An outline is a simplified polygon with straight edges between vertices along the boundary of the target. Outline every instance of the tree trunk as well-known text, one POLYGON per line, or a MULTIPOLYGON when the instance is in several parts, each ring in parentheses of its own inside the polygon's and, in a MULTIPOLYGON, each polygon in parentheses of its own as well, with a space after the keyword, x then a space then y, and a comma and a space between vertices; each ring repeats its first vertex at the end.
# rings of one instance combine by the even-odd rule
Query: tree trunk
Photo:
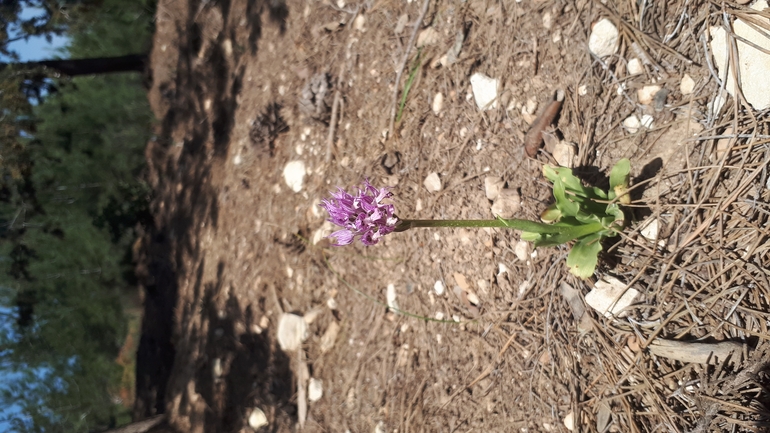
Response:
POLYGON ((116 57, 77 59, 50 60, 20 63, 0 63, 0 72, 10 66, 26 69, 47 68, 71 77, 83 75, 90 75, 123 72, 143 72, 145 68, 147 60, 147 54, 133 54, 116 57))

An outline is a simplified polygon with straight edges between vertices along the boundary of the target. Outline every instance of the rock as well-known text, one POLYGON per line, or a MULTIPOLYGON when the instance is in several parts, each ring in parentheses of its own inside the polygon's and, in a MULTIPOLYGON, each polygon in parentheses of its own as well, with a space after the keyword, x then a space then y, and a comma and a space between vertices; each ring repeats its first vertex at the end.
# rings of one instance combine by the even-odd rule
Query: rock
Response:
POLYGON ((499 80, 487 76, 477 72, 471 76, 470 81, 475 101, 479 109, 483 111, 493 109, 497 107, 497 100, 499 84, 499 80))
POLYGON ((283 171, 283 174, 285 182, 290 189, 296 193, 302 191, 304 180, 306 173, 306 168, 304 162, 300 160, 288 162, 283 171))
POLYGON ((425 179, 423 183, 426 189, 430 192, 439 192, 442 188, 441 180, 436 172, 431 172, 425 179))
POLYGON ((689 74, 685 74, 682 78, 680 84, 680 92, 684 95, 690 95, 693 91, 695 86, 695 82, 689 74))
POLYGON ((585 85, 580 85, 578 88, 578 95, 580 96, 584 96, 588 94, 588 89, 587 85, 583 84, 585 85))
POLYGON ((525 262, 530 258, 529 243, 526 241, 519 240, 514 247, 514 252, 516 256, 520 261, 525 262))
POLYGON ((434 96, 432 104, 432 111, 433 111, 435 115, 440 115, 439 114, 442 110, 443 106, 444 98, 443 94, 439 92, 434 96))
POLYGON ((644 68, 641 62, 638 58, 633 58, 628 61, 627 69, 629 74, 634 75, 640 74, 644 72, 644 68))
POLYGON ((388 307, 392 310, 399 310, 398 304, 396 298, 396 292, 394 284, 389 284, 386 289, 386 302, 388 307))
MULTIPOLYGON (((767 78, 770 74, 770 47, 770 38, 751 27, 767 28, 770 24, 770 20, 758 15, 751 15, 756 24, 750 24, 741 19, 734 19, 732 31, 738 37, 730 39, 724 28, 720 26, 710 27, 709 31, 712 39, 710 44, 717 70, 721 79, 725 81, 726 89, 731 95, 735 96, 735 84, 734 71, 729 60, 728 53, 733 43, 737 45, 738 57, 735 61, 738 66, 743 95, 755 110, 763 110, 770 107, 770 88, 767 84, 767 78), (765 51, 764 52, 744 42, 737 38, 742 38, 765 51), (730 76, 727 76, 728 68, 730 76)), ((760 0, 750 7, 757 12, 768 8, 768 3, 764 0, 760 0)))
POLYGON ((319 344, 321 353, 326 353, 333 348, 340 330, 341 329, 339 325, 336 321, 331 321, 326 330, 322 336, 319 344))
POLYGON ((610 276, 606 276, 595 283, 594 288, 585 297, 585 302, 590 306, 600 313, 609 318, 616 317, 622 317, 627 313, 623 310, 632 304, 640 294, 637 290, 628 286, 616 278, 610 276))
POLYGON ((640 233, 643 237, 652 242, 654 242, 657 240, 659 231, 659 219, 652 219, 647 222, 643 223, 640 233))
POLYGON ((465 37, 464 31, 459 31, 456 35, 454 44, 440 60, 441 65, 445 67, 456 63, 462 49, 465 37))
POLYGON ((645 113, 642 117, 640 122, 642 126, 648 129, 652 129, 654 119, 652 115, 646 114, 645 113))
POLYGON ((323 395, 323 384, 322 380, 316 379, 311 377, 308 384, 308 399, 311 403, 320 400, 323 395))
POLYGON ((314 119, 321 121, 328 121, 330 117, 333 93, 330 74, 324 73, 319 73, 312 76, 305 84, 300 92, 299 105, 300 110, 306 115, 314 119))
POLYGON ((622 122, 624 127, 626 128, 629 133, 633 134, 637 133, 642 125, 639 119, 636 115, 631 115, 622 122))
POLYGON ((395 34, 398 35, 403 31, 405 27, 408 22, 408 15, 406 14, 402 14, 399 18, 397 22, 396 27, 394 30, 395 34))
POLYGON ((278 325, 277 338, 280 346, 283 351, 288 352, 294 351, 298 349, 308 336, 308 326, 303 317, 289 313, 283 313, 280 318, 278 325))
POLYGON ((553 24, 553 17, 550 11, 546 11, 543 15, 542 20, 543 27, 550 30, 552 28, 553 24))
POLYGON ((501 190, 497 198, 495 199, 491 209, 494 216, 504 218, 511 218, 519 211, 521 204, 521 200, 518 191, 505 188, 501 190))
POLYGON ((574 159, 576 155, 576 150, 575 146, 571 143, 565 141, 561 141, 556 144, 552 153, 554 158, 560 166, 565 167, 572 168, 574 164, 574 159))
POLYGON ((563 421, 564 426, 570 431, 574 431, 575 429, 574 414, 571 410, 564 418, 563 421))
POLYGON ((253 408, 249 416, 248 421, 249 426, 254 430, 257 430, 264 426, 268 425, 268 421, 264 412, 259 408, 253 408))
POLYGON ((501 190, 504 186, 504 182, 502 178, 493 176, 487 176, 485 179, 485 190, 486 198, 490 200, 495 200, 498 196, 501 190))
POLYGON ((648 85, 641 88, 637 90, 637 95, 639 103, 645 105, 650 105, 652 102, 655 96, 662 88, 658 85, 648 85))
POLYGON ((618 30, 612 22, 608 18, 603 18, 595 24, 589 37, 589 50, 597 56, 601 58, 615 54, 619 46, 619 34, 618 30))
POLYGON ((416 44, 417 48, 436 44, 439 40, 440 36, 438 32, 432 27, 428 27, 419 32, 416 44))
POLYGON ((365 25, 366 19, 364 15, 362 14, 358 14, 358 15, 354 21, 354 25, 353 26, 355 30, 360 31, 365 31, 364 27, 365 25))
POLYGON ((435 294, 439 296, 443 295, 445 291, 445 287, 442 281, 441 280, 437 280, 434 285, 434 290, 435 294))

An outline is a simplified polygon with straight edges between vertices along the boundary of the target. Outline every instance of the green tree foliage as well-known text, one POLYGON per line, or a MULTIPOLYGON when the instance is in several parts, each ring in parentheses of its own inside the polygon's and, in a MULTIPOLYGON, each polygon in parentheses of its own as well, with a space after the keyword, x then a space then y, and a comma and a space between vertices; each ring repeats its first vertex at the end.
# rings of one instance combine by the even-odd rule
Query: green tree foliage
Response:
MULTIPOLYGON (((20 81, 11 69, 0 72, 0 142, 3 146, 0 191, 0 374, 4 375, 0 388, 0 406, 16 405, 22 411, 9 422, 16 431, 86 431, 106 427, 117 410, 107 390, 121 378, 114 360, 127 330, 119 295, 133 284, 124 277, 132 270, 128 254, 134 237, 133 226, 148 222, 149 189, 140 180, 144 162, 143 149, 149 137, 152 120, 140 74, 113 74, 49 80, 57 91, 34 104, 18 88, 20 81)), ((70 37, 69 56, 115 56, 148 50, 154 6, 151 1, 127 0, 101 0, 76 13, 70 8, 65 34, 70 37)), ((40 2, 61 5, 69 2, 40 2)))

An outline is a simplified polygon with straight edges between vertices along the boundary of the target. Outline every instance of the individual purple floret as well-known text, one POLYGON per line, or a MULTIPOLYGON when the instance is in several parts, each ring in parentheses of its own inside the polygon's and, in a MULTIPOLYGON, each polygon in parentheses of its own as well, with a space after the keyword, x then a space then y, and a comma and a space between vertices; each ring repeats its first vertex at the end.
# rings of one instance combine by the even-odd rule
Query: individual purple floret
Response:
POLYGON ((339 187, 337 193, 331 193, 332 198, 322 200, 320 206, 327 210, 330 216, 329 221, 343 228, 333 233, 329 237, 336 238, 335 246, 349 245, 356 236, 360 236, 362 243, 366 245, 375 245, 381 237, 394 231, 399 219, 394 215, 395 209, 393 205, 381 203, 385 199, 391 197, 392 193, 385 188, 378 189, 371 185, 368 180, 364 180, 363 187, 358 187, 358 194, 354 196, 339 187))

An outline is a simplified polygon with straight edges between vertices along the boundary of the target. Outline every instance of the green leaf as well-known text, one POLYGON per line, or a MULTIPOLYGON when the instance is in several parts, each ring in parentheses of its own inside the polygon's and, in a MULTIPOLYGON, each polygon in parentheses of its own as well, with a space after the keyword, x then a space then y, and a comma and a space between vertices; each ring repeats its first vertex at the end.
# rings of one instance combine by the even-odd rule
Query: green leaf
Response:
POLYGON ((575 216, 580 209, 578 204, 569 199, 566 194, 564 184, 558 179, 554 182, 553 193, 556 206, 563 216, 575 216))
POLYGON ((578 240, 573 246, 567 258, 567 264, 572 274, 583 279, 588 278, 593 275, 598 261, 598 253, 602 250, 601 241, 602 235, 599 233, 594 233, 578 240))
POLYGON ((622 186, 628 188, 629 183, 630 169, 630 163, 629 159, 625 158, 617 162, 611 170, 610 175, 610 189, 614 191, 617 186, 622 186))

